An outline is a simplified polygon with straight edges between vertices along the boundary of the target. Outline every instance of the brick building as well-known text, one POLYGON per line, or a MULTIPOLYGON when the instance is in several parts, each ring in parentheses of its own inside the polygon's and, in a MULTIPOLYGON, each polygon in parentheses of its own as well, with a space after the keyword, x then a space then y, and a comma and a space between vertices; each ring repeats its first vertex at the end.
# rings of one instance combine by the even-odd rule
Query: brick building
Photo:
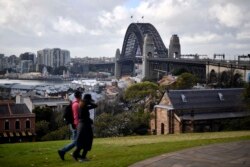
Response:
POLYGON ((155 134, 169 134, 191 132, 218 131, 221 130, 221 120, 240 118, 250 116, 250 112, 245 110, 242 99, 242 94, 244 89, 240 88, 232 88, 230 89, 222 89, 184 90, 172 90, 165 92, 159 104, 154 106, 154 110, 152 113, 151 127, 151 131, 155 134))
POLYGON ((35 136, 35 114, 30 112, 28 108, 25 104, 16 104, 12 101, 2 101, 4 100, 0 101, 0 143, 13 142, 29 141, 33 141, 35 136))

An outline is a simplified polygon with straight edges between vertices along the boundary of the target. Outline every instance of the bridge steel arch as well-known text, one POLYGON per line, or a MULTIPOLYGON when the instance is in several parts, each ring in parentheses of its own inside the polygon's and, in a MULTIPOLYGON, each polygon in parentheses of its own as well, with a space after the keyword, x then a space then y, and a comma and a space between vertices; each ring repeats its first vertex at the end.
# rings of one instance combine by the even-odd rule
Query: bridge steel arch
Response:
POLYGON ((155 54, 157 54, 159 58, 160 57, 167 57, 168 55, 168 51, 163 42, 158 32, 154 26, 152 24, 148 23, 131 23, 128 28, 125 35, 124 39, 123 44, 121 55, 121 59, 129 57, 135 57, 137 49, 138 49, 139 46, 141 53, 143 49, 143 41, 146 34, 150 35, 153 39, 155 47, 155 54))
POLYGON ((118 61, 117 59, 117 63, 120 63, 121 72, 120 76, 128 74, 133 75, 134 73, 134 65, 136 62, 140 62, 142 61, 144 38, 146 34, 150 35, 153 39, 154 45, 154 51, 153 56, 158 57, 167 58, 168 56, 168 51, 163 42, 158 32, 154 26, 152 24, 148 23, 131 23, 127 29, 123 42, 122 50, 118 61))

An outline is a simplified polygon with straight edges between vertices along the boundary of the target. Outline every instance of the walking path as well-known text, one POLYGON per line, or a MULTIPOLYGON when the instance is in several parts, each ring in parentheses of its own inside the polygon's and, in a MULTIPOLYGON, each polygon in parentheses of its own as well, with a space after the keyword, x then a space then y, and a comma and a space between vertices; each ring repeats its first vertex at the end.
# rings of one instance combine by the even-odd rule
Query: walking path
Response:
POLYGON ((129 167, 250 167, 250 140, 246 141, 240 141, 236 142, 219 144, 215 144, 207 146, 203 146, 184 150, 176 152, 165 154, 145 160, 132 165, 129 167))

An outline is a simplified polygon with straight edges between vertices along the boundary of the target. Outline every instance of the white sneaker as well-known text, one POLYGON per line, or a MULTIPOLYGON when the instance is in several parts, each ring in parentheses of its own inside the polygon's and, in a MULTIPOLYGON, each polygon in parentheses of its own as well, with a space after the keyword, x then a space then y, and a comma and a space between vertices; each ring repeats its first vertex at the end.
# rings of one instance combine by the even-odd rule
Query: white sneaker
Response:
POLYGON ((79 160, 77 161, 82 162, 89 161, 89 159, 87 158, 79 158, 79 160))

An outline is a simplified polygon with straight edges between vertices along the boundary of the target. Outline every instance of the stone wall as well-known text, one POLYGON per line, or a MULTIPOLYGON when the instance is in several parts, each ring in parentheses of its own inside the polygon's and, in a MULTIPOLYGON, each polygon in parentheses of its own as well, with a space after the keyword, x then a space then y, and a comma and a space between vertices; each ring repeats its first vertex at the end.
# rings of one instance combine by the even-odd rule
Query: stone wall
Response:
POLYGON ((168 134, 169 132, 169 120, 167 112, 167 110, 163 108, 156 108, 156 133, 157 135, 164 134, 168 134))

